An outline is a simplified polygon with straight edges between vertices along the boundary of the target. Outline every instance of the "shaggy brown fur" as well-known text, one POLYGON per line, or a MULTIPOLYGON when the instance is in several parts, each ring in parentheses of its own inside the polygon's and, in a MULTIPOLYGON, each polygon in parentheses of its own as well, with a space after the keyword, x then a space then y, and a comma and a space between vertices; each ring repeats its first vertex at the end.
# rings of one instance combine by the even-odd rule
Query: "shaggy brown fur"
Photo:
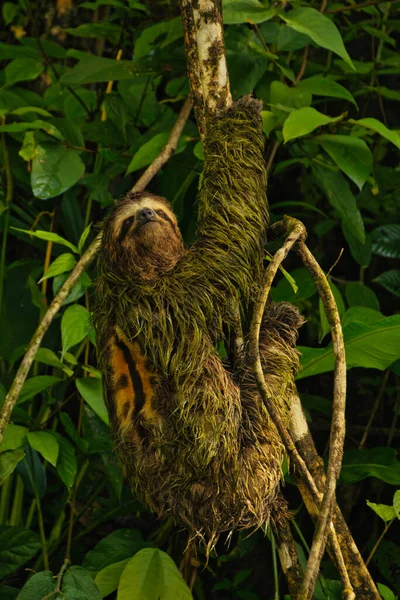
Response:
MULTIPOLYGON (((244 350, 244 360, 239 364, 229 366, 220 361, 215 343, 223 338, 223 325, 230 324, 232 298, 240 298, 246 308, 262 269, 263 243, 267 226, 263 145, 258 103, 247 99, 237 103, 214 123, 214 137, 206 140, 206 158, 201 192, 199 238, 191 248, 184 249, 175 216, 166 200, 147 193, 129 195, 117 204, 105 223, 99 265, 101 275, 98 282, 95 322, 98 335, 99 359, 116 448, 135 494, 161 516, 170 515, 212 546, 220 532, 263 525, 270 519, 271 511, 283 511, 279 487, 283 449, 280 438, 261 401, 244 350), (154 211, 154 219, 141 224, 141 210, 154 211)), ((295 308, 286 304, 271 304, 265 314, 260 339, 263 367, 273 390, 278 409, 285 419, 288 414, 287 400, 299 359, 295 347, 296 331, 302 322, 295 308)))

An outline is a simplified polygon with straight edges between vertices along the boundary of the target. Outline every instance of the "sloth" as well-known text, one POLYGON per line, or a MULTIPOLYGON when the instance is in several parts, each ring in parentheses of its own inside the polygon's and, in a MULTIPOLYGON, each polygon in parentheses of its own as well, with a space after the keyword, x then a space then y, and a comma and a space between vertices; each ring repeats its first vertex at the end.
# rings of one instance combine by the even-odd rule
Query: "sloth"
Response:
MULTIPOLYGON (((130 193, 117 202, 104 223, 100 254, 94 320, 97 333, 99 365, 103 375, 104 393, 116 450, 134 494, 161 517, 169 516, 212 548, 221 533, 261 526, 287 515, 286 506, 280 492, 281 465, 284 454, 282 442, 260 398, 252 373, 245 343, 239 356, 222 360, 218 351, 221 341, 229 342, 225 331, 233 328, 232 304, 239 301, 246 311, 251 309, 263 269, 263 246, 268 225, 263 144, 258 102, 247 98, 237 102, 213 124, 214 137, 205 141, 206 155, 200 195, 197 240, 191 247, 185 248, 173 209, 166 199, 148 192, 130 193), (237 169, 243 180, 237 181, 237 169)), ((299 357, 294 345, 301 319, 295 308, 286 303, 270 303, 264 313, 260 336, 260 352, 264 373, 277 406, 284 419, 288 418, 290 393, 299 357)))

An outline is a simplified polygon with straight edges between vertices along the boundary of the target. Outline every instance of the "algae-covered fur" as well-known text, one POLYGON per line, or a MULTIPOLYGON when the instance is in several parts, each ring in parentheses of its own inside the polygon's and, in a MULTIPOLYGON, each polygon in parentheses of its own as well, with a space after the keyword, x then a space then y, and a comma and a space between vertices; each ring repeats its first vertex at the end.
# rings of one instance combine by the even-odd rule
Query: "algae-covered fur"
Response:
MULTIPOLYGON (((117 204, 105 222, 99 261, 100 275, 97 284, 97 298, 94 315, 98 338, 99 358, 116 449, 135 494, 161 516, 169 515, 211 545, 220 532, 262 525, 267 522, 274 507, 280 507, 279 486, 283 448, 279 437, 258 395, 245 352, 241 364, 227 365, 220 360, 215 343, 223 338, 223 328, 230 325, 232 301, 238 298, 245 310, 250 304, 263 268, 263 249, 268 223, 265 168, 259 102, 246 97, 207 124, 204 169, 200 192, 198 238, 195 244, 185 250, 172 208, 165 199, 145 193, 129 195, 117 204)), ((274 398, 283 417, 288 413, 287 398, 298 360, 295 346, 296 330, 301 320, 295 309, 287 304, 271 304, 265 314, 260 340, 263 367, 274 391, 274 398)))

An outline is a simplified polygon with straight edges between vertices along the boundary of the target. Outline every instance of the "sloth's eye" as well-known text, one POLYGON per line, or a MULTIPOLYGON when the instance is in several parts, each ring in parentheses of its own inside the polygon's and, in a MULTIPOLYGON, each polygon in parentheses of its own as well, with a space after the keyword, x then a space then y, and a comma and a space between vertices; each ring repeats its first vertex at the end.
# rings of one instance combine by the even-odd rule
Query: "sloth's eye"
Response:
POLYGON ((121 242, 127 234, 130 227, 134 221, 134 217, 130 217, 126 219, 125 220, 122 225, 119 237, 119 241, 121 242))

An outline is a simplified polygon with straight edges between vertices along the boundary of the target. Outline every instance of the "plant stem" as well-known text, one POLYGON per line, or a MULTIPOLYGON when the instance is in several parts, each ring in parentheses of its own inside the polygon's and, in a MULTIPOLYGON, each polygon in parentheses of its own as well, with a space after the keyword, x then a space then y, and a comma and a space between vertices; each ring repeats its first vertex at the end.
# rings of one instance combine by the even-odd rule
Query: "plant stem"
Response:
POLYGON ((387 532, 391 525, 397 518, 393 519, 387 523, 385 523, 385 527, 370 553, 370 554, 366 560, 365 563, 368 567, 368 565, 379 546, 383 539, 383 538, 387 532))

